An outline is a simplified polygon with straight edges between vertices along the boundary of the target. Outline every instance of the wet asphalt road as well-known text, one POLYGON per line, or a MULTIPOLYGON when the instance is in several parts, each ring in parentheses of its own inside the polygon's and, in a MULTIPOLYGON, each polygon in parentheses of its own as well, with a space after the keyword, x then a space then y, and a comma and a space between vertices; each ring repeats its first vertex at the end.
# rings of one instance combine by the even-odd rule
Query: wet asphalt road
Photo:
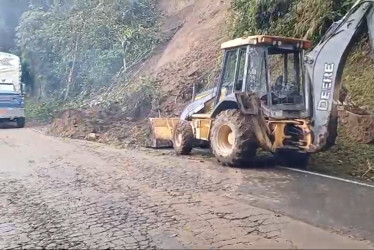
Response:
POLYGON ((311 249, 338 248, 356 249, 373 248, 373 188, 352 184, 323 177, 276 168, 253 168, 244 169, 226 168, 219 165, 209 156, 196 152, 192 156, 178 157, 171 151, 118 149, 101 144, 49 137, 30 129, 0 129, 0 221, 0 249, 7 248, 66 248, 79 249, 86 248, 139 249, 212 248, 216 249, 271 248, 306 248, 311 249))
MULTIPOLYGON (((254 165, 238 169, 243 175, 243 181, 239 188, 240 192, 244 195, 251 195, 249 203, 259 207, 269 209, 275 212, 281 213, 314 225, 363 239, 367 239, 374 242, 374 183, 357 181, 353 179, 345 179, 333 176, 325 175, 309 171, 275 166, 275 160, 271 157, 263 156, 256 160, 254 165)), ((196 157, 212 157, 210 150, 202 149, 197 149, 195 153, 196 157)))
POLYGON ((368 239, 374 242, 374 186, 369 187, 305 173, 295 172, 290 170, 272 168, 274 169, 256 170, 264 174, 253 174, 251 170, 242 170, 245 176, 243 183, 239 189, 244 193, 250 193, 260 197, 251 204, 286 214, 294 218, 325 228, 332 229, 356 236, 364 239, 368 239), (268 178, 269 172, 274 173, 274 177, 268 178), (251 185, 254 183, 258 185, 251 185))

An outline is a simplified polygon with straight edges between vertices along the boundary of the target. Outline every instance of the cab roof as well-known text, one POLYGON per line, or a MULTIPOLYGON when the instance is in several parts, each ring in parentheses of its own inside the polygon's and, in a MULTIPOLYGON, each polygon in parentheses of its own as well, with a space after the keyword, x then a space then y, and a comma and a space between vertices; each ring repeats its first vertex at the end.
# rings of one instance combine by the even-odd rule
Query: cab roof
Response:
POLYGON ((235 39, 224 43, 221 46, 222 49, 227 49, 248 45, 269 45, 280 46, 285 44, 289 45, 293 45, 297 48, 306 49, 308 49, 312 47, 312 45, 311 41, 294 38, 276 36, 262 35, 254 35, 256 36, 251 36, 240 38, 235 39))

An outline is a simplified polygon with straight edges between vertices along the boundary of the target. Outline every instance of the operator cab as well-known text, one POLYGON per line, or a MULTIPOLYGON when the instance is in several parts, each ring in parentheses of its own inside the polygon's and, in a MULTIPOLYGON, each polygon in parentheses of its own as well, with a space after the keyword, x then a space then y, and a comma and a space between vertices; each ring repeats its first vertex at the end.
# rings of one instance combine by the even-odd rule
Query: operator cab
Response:
POLYGON ((223 69, 218 93, 217 102, 226 96, 236 92, 247 92, 258 93, 260 98, 265 115, 274 119, 297 118, 305 118, 310 116, 309 111, 309 86, 306 86, 303 71, 304 71, 303 64, 304 50, 311 48, 311 41, 290 38, 271 36, 251 36, 249 37, 236 39, 222 44, 222 48, 225 52, 223 69))

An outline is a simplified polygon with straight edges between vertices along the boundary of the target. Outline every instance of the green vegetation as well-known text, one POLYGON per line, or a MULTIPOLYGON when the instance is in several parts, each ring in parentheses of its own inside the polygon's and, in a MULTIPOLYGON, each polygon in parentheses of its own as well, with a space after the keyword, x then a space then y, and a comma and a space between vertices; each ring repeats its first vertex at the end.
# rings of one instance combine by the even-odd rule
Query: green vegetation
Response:
POLYGON ((337 143, 338 144, 328 151, 313 155, 311 163, 311 169, 324 173, 342 176, 350 176, 367 180, 374 181, 374 171, 370 170, 374 165, 374 146, 366 144, 359 144, 347 137, 348 129, 349 128, 341 127, 339 129, 339 137, 337 143))
POLYGON ((155 0, 147 0, 130 1, 126 0, 105 1, 99 0, 70 0, 68 1, 31 1, 30 9, 23 14, 17 32, 17 42, 24 62, 33 81, 30 82, 33 97, 43 100, 51 98, 65 101, 85 98, 111 85, 116 79, 117 74, 126 70, 150 52, 161 39, 158 35, 158 25, 156 21, 155 0))
POLYGON ((55 100, 41 101, 36 101, 31 99, 27 103, 26 101, 25 112, 26 116, 28 120, 38 121, 39 122, 44 123, 51 122, 52 120, 55 116, 61 109, 63 105, 61 102, 56 102, 55 100))
MULTIPOLYGON (((29 117, 44 120, 52 115, 55 109, 66 107, 68 103, 82 103, 93 96, 103 92, 119 83, 127 82, 126 76, 133 67, 148 57, 156 46, 162 41, 157 20, 156 0, 115 0, 111 1, 91 0, 2 0, 0 8, 0 50, 15 53, 21 56, 23 64, 23 80, 27 85, 29 91, 27 108, 29 117)), ((115 100, 104 100, 110 102, 117 102, 120 97, 115 100)))
POLYGON ((340 1, 332 0, 246 0, 233 0, 231 5, 232 13, 231 28, 233 37, 252 34, 264 34, 279 35, 302 38, 318 41, 332 22, 340 18, 354 2, 354 0, 344 0, 340 1))
POLYGON ((374 83, 373 79, 374 61, 371 55, 370 47, 366 39, 358 43, 356 47, 351 54, 348 60, 346 68, 345 68, 343 81, 345 86, 349 92, 349 102, 353 102, 355 105, 363 107, 370 110, 374 113, 374 83))

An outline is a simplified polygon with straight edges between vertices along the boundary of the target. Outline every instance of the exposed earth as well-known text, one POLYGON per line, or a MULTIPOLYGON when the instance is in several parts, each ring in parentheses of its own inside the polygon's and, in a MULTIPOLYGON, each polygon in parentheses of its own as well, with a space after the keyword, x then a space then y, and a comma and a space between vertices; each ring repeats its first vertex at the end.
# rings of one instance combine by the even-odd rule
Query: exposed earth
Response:
POLYGON ((0 176, 0 248, 90 248, 94 249, 105 248, 173 249, 178 248, 258 248, 324 248, 369 249, 374 247, 373 205, 374 201, 373 186, 342 181, 273 167, 258 169, 239 169, 222 167, 201 152, 195 152, 191 157, 176 157, 172 151, 163 151, 119 149, 96 143, 49 137, 33 129, 1 129, 0 134, 0 155, 1 159, 0 176))

